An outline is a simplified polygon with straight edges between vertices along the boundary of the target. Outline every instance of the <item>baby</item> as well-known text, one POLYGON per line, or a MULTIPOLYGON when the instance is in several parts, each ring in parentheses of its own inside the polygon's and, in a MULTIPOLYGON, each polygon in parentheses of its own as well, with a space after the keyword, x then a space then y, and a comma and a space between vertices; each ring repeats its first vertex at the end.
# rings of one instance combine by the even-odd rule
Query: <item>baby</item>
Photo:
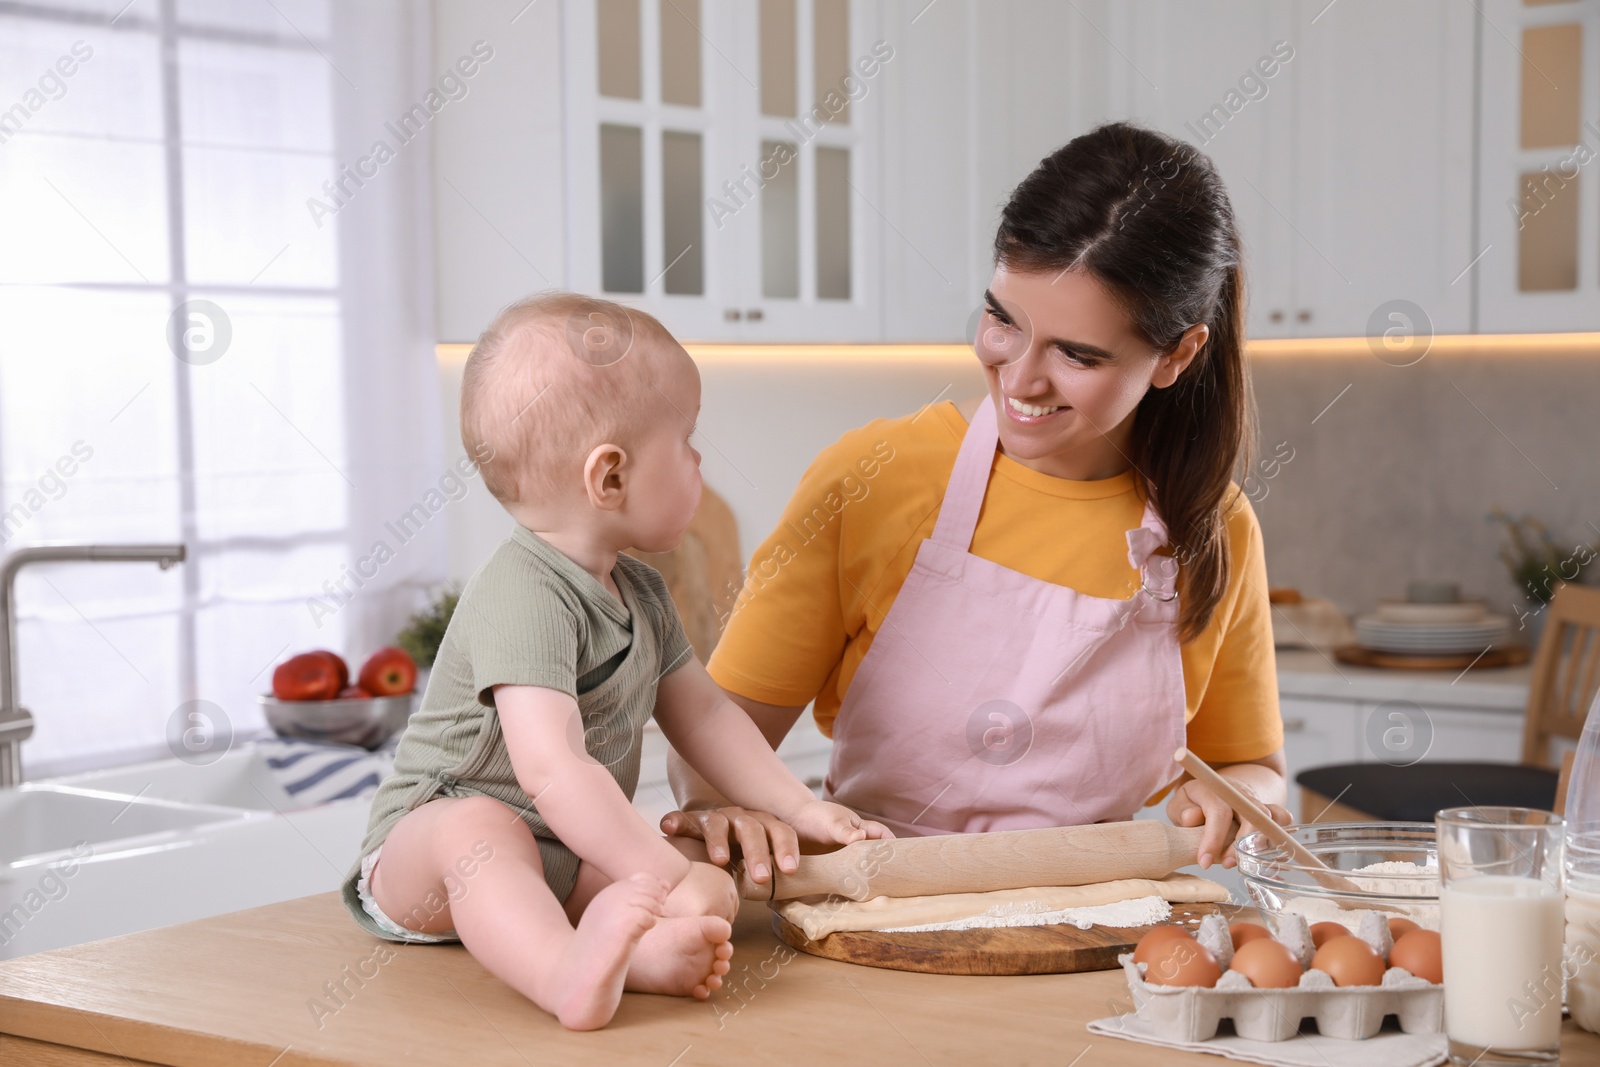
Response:
POLYGON ((575 1030, 599 1028, 611 1020, 624 989, 707 998, 729 970, 731 924, 739 903, 730 875, 707 862, 700 842, 662 837, 630 804, 638 779, 643 725, 652 714, 678 753, 723 795, 742 806, 771 812, 811 839, 849 843, 869 833, 850 809, 817 800, 786 768, 744 711, 728 700, 695 657, 659 573, 620 550, 667 551, 679 544, 701 496, 700 457, 690 442, 701 401, 698 368, 656 319, 613 303, 556 291, 507 307, 480 337, 465 366, 461 405, 462 442, 517 527, 464 588, 437 657, 424 699, 400 740, 393 773, 378 788, 358 866, 345 878, 342 897, 359 923, 380 938, 418 942, 459 940, 488 970, 575 1030))

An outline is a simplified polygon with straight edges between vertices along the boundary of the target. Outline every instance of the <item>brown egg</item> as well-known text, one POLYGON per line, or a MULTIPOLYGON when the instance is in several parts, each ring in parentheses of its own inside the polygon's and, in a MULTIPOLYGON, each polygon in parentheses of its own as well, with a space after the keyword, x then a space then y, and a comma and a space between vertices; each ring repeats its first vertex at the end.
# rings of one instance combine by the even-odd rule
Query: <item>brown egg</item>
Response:
POLYGON ((1390 952, 1389 962, 1391 966, 1402 968, 1432 983, 1442 984, 1442 962, 1440 933, 1419 928, 1406 933, 1394 942, 1390 952))
POLYGON ((1297 959, 1285 945, 1269 937, 1252 939, 1241 946, 1234 955, 1229 969, 1244 974, 1255 988, 1288 988, 1298 985, 1302 971, 1297 959))
POLYGON ((1333 921, 1326 921, 1313 924, 1308 928, 1315 948, 1320 948, 1324 942, 1334 937, 1351 935, 1351 930, 1341 923, 1333 921))
POLYGON ((1366 942, 1356 936, 1348 935, 1328 939, 1316 952, 1311 967, 1329 974, 1337 987, 1380 985, 1385 968, 1383 960, 1366 942))
POLYGON ((1408 933, 1420 929, 1419 925, 1411 920, 1399 917, 1395 917, 1388 920, 1388 925, 1392 940, 1397 941, 1408 933))
POLYGON ((1211 952, 1191 937, 1165 939, 1155 947, 1145 975, 1145 982, 1155 985, 1213 987, 1221 975, 1221 969, 1211 952))
POLYGON ((1162 925, 1154 928, 1144 935, 1136 946, 1133 956, 1136 963, 1149 963, 1158 947, 1169 940, 1180 939, 1194 940, 1192 935, 1183 927, 1175 925, 1162 925))
POLYGON ((1262 938, 1271 938, 1271 933, 1267 928, 1259 924, 1243 922, 1230 925, 1230 932, 1233 948, 1237 952, 1242 945, 1250 941, 1262 938))

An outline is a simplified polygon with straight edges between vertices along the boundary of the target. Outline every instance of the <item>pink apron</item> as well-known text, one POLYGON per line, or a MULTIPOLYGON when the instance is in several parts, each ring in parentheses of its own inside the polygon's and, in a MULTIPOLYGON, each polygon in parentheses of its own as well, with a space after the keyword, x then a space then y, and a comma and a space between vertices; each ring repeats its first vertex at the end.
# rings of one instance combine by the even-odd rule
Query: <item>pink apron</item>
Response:
POLYGON ((1147 504, 1140 527, 1127 532, 1130 563, 1142 573, 1143 587, 1129 600, 1096 598, 1007 568, 969 553, 998 443, 995 406, 985 399, 967 429, 936 522, 843 699, 836 723, 825 796, 884 823, 900 836, 1045 827, 1127 819, 1181 772, 1172 755, 1185 741, 1185 692, 1177 630, 1176 569, 1170 557, 1152 555, 1167 540, 1164 524, 1147 504))

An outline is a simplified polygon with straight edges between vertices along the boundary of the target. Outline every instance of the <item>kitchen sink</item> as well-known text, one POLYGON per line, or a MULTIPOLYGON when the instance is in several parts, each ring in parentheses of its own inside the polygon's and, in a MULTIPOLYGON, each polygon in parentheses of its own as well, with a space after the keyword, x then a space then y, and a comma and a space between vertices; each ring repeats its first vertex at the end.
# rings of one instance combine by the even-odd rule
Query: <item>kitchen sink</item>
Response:
POLYGON ((228 751, 212 763, 200 765, 174 759, 156 761, 76 774, 54 780, 60 783, 87 789, 187 803, 279 812, 288 811, 298 805, 279 783, 257 748, 250 744, 228 751))
POLYGON ((103 851, 108 844, 124 841, 152 845, 164 837, 178 836, 212 823, 227 823, 252 817, 252 812, 232 808, 185 804, 49 784, 26 784, 16 789, 0 791, 0 869, 39 866, 56 862, 76 848, 81 852, 103 851))
POLYGON ((204 767, 173 759, 73 775, 0 790, 0 960, 333 890, 357 859, 371 804, 371 794, 306 806, 280 787, 261 749, 245 743, 204 767))

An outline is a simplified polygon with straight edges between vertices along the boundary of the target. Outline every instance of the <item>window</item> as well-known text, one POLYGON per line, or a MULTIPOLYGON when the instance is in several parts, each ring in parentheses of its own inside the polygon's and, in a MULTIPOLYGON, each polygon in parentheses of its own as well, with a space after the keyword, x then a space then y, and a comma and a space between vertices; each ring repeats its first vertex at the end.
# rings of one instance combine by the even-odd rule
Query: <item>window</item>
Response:
POLYGON ((0 195, 6 204, 0 250, 0 526, 6 551, 37 541, 185 543, 189 560, 167 573, 145 564, 65 564, 25 569, 19 579, 19 676, 37 727, 22 749, 26 777, 168 752, 169 727, 186 702, 203 698, 221 711, 220 728, 244 735, 264 726, 254 695, 269 688, 270 666, 288 652, 323 646, 358 656, 391 635, 422 588, 442 579, 443 528, 416 531, 382 570, 352 582, 387 518, 400 516, 442 465, 437 434, 415 430, 437 421, 431 321, 408 307, 432 279, 426 259, 401 255, 426 222, 426 150, 410 142, 430 118, 404 99, 430 72, 394 69, 426 38, 426 8, 413 2, 394 6, 389 25, 335 36, 327 0, 251 6, 182 0, 140 5, 86 1, 69 5, 9 5, 0 16, 0 195), (380 138, 393 149, 381 162, 366 155, 380 138))

